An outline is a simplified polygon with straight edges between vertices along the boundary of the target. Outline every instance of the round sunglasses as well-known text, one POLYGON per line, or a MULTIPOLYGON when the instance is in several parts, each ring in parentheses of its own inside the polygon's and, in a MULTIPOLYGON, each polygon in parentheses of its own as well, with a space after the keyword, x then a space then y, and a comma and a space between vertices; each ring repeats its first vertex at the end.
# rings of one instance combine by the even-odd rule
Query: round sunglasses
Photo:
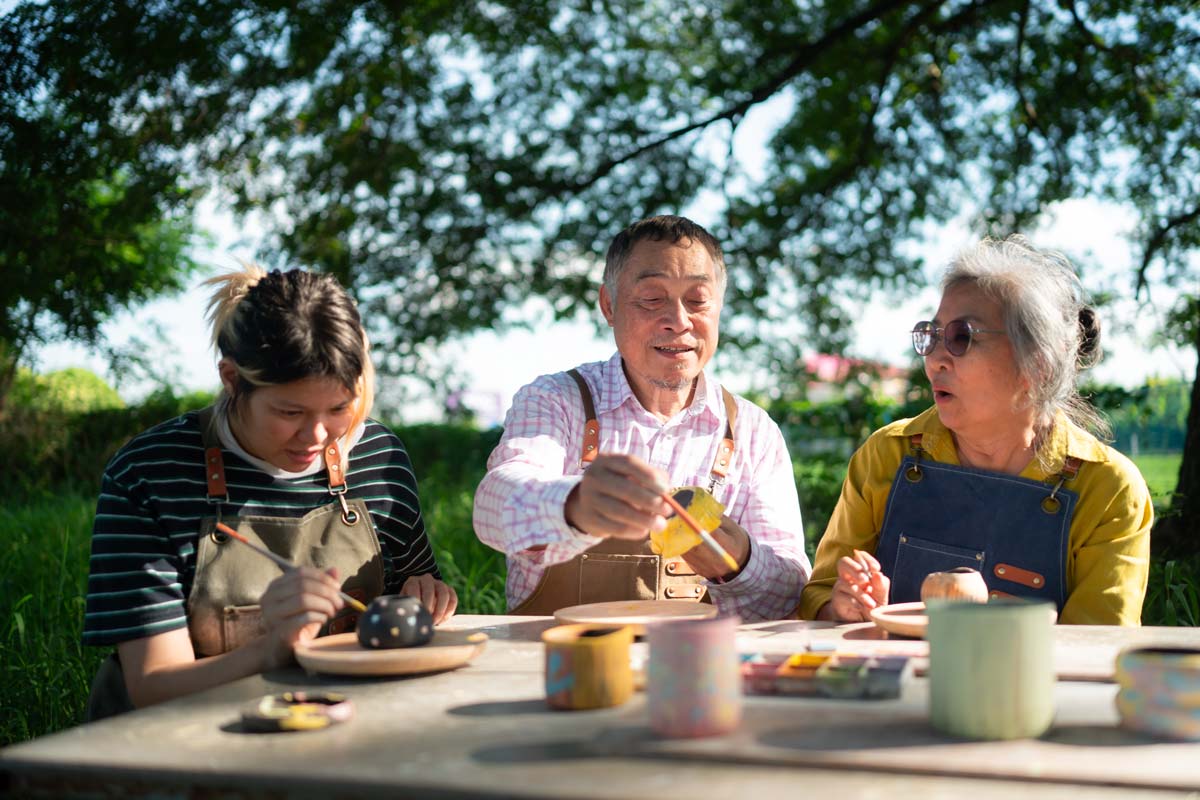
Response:
POLYGON ((1002 330, 990 330, 977 328, 969 321, 962 319, 956 319, 949 322, 943 327, 939 327, 930 321, 921 321, 916 324, 911 332, 914 350, 921 356, 928 356, 933 352, 939 339, 943 342, 948 353, 953 356, 960 357, 966 354, 976 333, 1007 333, 1002 330))

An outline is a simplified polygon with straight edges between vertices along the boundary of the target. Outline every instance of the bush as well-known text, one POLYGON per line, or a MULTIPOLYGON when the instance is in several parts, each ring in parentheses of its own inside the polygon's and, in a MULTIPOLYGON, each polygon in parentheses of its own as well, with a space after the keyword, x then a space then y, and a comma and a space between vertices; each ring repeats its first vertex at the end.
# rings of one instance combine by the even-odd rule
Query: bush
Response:
MULTIPOLYGON (((167 390, 160 390, 138 405, 127 407, 102 407, 76 410, 51 403, 14 403, 0 419, 0 444, 8 453, 20 453, 21 457, 0 461, 0 484, 9 497, 34 497, 63 486, 75 486, 87 494, 97 491, 104 466, 116 451, 137 433, 191 409, 203 407, 212 401, 211 393, 197 392, 178 396, 167 390)), ((89 402, 102 402, 105 393, 95 392, 89 402)), ((83 393, 63 395, 80 399, 83 393)))

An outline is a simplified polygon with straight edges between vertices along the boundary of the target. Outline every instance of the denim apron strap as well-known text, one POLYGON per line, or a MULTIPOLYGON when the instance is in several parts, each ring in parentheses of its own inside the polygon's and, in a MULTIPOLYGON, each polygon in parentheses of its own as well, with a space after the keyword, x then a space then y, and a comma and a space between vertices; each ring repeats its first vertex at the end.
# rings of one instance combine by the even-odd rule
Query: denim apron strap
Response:
POLYGON ((966 565, 981 572, 992 596, 1012 596, 1053 601, 1061 612, 1066 599, 1066 562, 1070 523, 1079 496, 1064 486, 1077 473, 1080 461, 1070 458, 1053 485, 1020 477, 923 460, 919 440, 914 443, 913 454, 905 457, 897 470, 889 496, 876 555, 891 582, 890 603, 918 601, 921 583, 928 574, 966 565))

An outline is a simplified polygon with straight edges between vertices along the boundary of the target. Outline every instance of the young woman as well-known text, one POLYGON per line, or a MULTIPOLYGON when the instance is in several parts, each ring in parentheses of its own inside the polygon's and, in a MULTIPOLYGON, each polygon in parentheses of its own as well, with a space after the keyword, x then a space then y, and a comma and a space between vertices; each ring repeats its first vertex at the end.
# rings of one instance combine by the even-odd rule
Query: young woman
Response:
POLYGON ((384 426, 367 418, 373 401, 373 372, 367 340, 355 304, 333 277, 298 270, 268 273, 252 267, 216 279, 209 313, 222 390, 214 405, 156 426, 134 438, 114 456, 104 473, 94 526, 83 640, 88 645, 116 645, 117 650, 96 675, 88 714, 93 719, 208 688, 289 663, 294 645, 321 633, 354 629, 338 590, 365 601, 385 592, 418 596, 439 623, 455 613, 455 591, 441 580, 422 522, 412 465, 401 441, 384 426), (215 529, 219 520, 300 567, 285 574, 271 561, 215 529))

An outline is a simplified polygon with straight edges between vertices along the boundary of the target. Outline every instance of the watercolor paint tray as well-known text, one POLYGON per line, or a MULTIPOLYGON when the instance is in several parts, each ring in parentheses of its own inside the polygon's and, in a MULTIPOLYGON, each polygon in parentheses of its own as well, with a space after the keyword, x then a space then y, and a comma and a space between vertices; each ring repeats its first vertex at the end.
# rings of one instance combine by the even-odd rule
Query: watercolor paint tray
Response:
POLYGON ((742 662, 743 688, 746 695, 765 695, 877 700, 899 697, 903 679, 913 673, 913 661, 903 656, 858 655, 845 653, 802 652, 789 655, 746 654, 742 662))

